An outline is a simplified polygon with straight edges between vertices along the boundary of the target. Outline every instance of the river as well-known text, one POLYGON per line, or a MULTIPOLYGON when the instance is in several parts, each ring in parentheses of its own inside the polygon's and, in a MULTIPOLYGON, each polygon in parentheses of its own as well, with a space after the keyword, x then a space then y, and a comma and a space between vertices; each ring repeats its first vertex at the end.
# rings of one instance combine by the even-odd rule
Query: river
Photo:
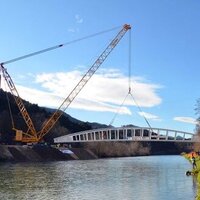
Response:
POLYGON ((185 172, 191 168, 191 165, 182 156, 147 156, 143 157, 137 157, 115 158, 94 160, 76 161, 25 163, 0 163, 0 199, 3 200, 86 200, 194 200, 196 191, 196 181, 191 177, 185 176, 185 172))

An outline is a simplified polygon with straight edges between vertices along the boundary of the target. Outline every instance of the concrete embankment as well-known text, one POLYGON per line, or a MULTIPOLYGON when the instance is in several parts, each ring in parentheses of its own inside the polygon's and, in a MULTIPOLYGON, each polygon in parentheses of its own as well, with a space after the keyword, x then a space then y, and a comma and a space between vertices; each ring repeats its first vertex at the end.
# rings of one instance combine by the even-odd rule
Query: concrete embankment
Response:
POLYGON ((190 152, 193 148, 193 143, 174 142, 161 142, 151 141, 153 142, 149 142, 145 143, 144 141, 144 145, 148 145, 150 148, 150 154, 153 155, 179 155, 183 152, 190 152))
POLYGON ((187 143, 179 142, 181 143, 176 142, 154 141, 148 142, 150 141, 129 141, 125 142, 96 142, 92 142, 85 144, 86 148, 90 149, 93 152, 99 157, 101 158, 108 157, 115 157, 134 156, 138 156, 157 155, 178 155, 183 152, 190 152, 193 147, 193 143, 187 143))
POLYGON ((31 146, 23 145, 0 145, 0 161, 23 162, 29 161, 33 162, 42 161, 50 161, 73 160, 87 160, 108 157, 114 157, 133 156, 156 155, 166 155, 179 154, 182 152, 187 152, 191 151, 192 144, 188 144, 171 142, 124 142, 126 143, 120 142, 114 142, 110 143, 106 142, 102 143, 90 143, 85 145, 85 147, 80 145, 79 148, 71 148, 69 149, 64 147, 56 148, 50 146, 42 145, 35 145, 31 146))
POLYGON ((91 152, 87 150, 83 149, 74 148, 69 150, 72 153, 64 153, 58 149, 49 146, 41 145, 43 146, 38 145, 32 146, 23 145, 25 146, 15 145, 0 145, 0 161, 3 162, 25 162, 29 161, 31 162, 48 161, 52 161, 71 160, 75 160, 82 159, 80 160, 87 159, 96 159, 97 157, 91 152))

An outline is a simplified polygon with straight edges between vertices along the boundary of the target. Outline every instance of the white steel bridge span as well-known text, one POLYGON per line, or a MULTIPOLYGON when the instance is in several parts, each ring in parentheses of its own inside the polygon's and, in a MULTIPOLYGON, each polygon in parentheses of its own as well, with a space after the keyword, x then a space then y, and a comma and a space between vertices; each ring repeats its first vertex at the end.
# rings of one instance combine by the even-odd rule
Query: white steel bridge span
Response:
POLYGON ((74 133, 55 138, 54 139, 54 143, 67 143, 88 142, 92 142, 113 141, 155 141, 160 142, 158 141, 173 142, 195 142, 195 134, 187 132, 175 130, 159 128, 139 127, 120 127, 116 128, 110 127, 112 128, 105 128, 89 130, 74 133))

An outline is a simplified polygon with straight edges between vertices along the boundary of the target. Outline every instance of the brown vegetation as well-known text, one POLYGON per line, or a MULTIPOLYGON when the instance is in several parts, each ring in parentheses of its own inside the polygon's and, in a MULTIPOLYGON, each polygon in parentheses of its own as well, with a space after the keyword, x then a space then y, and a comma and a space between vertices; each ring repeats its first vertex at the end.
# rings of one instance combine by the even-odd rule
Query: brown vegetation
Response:
POLYGON ((93 142, 85 144, 85 147, 93 152, 99 157, 111 157, 130 156, 149 155, 150 153, 150 147, 148 146, 143 146, 141 143, 137 142, 93 142))
POLYGON ((196 143, 194 143, 194 150, 196 151, 200 151, 200 98, 199 98, 196 103, 195 112, 198 117, 197 120, 198 122, 196 126, 196 136, 195 140, 196 138, 196 143))

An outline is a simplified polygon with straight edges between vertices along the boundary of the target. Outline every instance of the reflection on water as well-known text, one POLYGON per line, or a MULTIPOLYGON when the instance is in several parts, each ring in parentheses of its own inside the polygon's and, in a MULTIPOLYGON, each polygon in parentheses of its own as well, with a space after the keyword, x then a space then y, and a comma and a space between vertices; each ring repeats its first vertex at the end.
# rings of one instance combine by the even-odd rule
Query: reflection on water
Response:
POLYGON ((191 168, 189 162, 180 156, 150 156, 148 157, 135 157, 112 159, 107 159, 84 161, 51 162, 41 163, 0 164, 0 199, 10 199, 21 200, 25 199, 44 200, 60 200, 64 199, 73 200, 154 200, 195 200, 195 193, 196 181, 194 184, 192 177, 185 176, 185 172, 191 168))

